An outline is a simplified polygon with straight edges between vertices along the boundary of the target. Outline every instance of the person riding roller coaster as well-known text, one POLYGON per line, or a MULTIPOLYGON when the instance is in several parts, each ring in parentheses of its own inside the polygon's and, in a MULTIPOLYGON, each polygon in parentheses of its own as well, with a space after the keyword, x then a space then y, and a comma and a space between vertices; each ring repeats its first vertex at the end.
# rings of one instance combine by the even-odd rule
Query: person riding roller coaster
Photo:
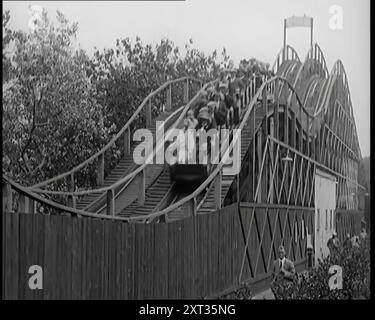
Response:
POLYGON ((233 98, 229 95, 228 90, 228 83, 226 82, 221 82, 219 85, 219 110, 220 108, 220 104, 224 104, 227 109, 227 117, 226 124, 228 128, 232 128, 233 124, 237 124, 239 120, 235 118, 235 114, 237 114, 239 110, 234 110, 238 108, 237 107, 234 102, 233 98))
POLYGON ((234 111, 234 123, 238 125, 239 119, 239 112, 242 107, 244 107, 242 104, 242 97, 244 94, 245 89, 245 85, 243 79, 243 75, 241 71, 237 70, 235 78, 230 84, 229 89, 229 95, 233 98, 234 106, 235 106, 234 111))
POLYGON ((203 130, 208 131, 211 129, 216 129, 217 127, 215 119, 212 111, 206 106, 204 106, 199 110, 198 119, 198 124, 197 128, 200 129, 205 129, 203 130))

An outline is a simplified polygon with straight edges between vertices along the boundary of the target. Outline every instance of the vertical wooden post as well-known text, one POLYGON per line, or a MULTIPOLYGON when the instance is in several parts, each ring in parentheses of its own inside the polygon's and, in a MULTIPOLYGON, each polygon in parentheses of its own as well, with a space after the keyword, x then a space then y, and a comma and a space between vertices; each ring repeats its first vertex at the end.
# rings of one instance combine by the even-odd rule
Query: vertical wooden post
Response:
POLYGON ((279 104, 277 100, 274 107, 274 135, 275 139, 279 139, 279 125, 280 127, 279 118, 279 104))
POLYGON ((146 106, 146 127, 149 128, 151 127, 152 115, 152 99, 150 98, 146 106))
POLYGON ((104 153, 103 153, 99 155, 98 160, 98 169, 97 184, 99 185, 103 185, 104 181, 104 153))
POLYGON ((289 142, 289 136, 288 138, 289 132, 289 104, 287 100, 284 111, 284 141, 282 141, 286 144, 290 143, 289 142))
MULTIPOLYGON (((316 141, 316 148, 315 153, 316 159, 314 159, 318 161, 320 160, 321 148, 321 130, 322 128, 319 128, 317 131, 316 138, 317 136, 316 141)), ((322 125, 320 126, 322 127, 322 125)))
POLYGON ((170 111, 172 107, 172 86, 170 83, 167 89, 166 96, 166 111, 170 111))
POLYGON ((109 189, 108 191, 107 189, 107 205, 106 207, 107 215, 114 216, 115 216, 115 206, 114 191, 113 189, 109 189))
MULTIPOLYGON (((298 149, 296 141, 296 117, 294 111, 291 116, 292 117, 291 122, 291 139, 290 144, 293 148, 298 149)), ((300 129, 300 133, 301 135, 301 131, 300 129)))
POLYGON ((299 116, 300 130, 300 134, 298 136, 299 140, 298 138, 298 150, 302 152, 304 151, 302 151, 303 145, 303 132, 302 115, 302 109, 301 107, 297 108, 299 109, 299 116))
POLYGON ((145 169, 143 169, 143 170, 139 172, 136 178, 137 179, 138 187, 138 203, 139 205, 143 205, 145 201, 145 187, 146 189, 145 180, 145 169))
POLYGON ((315 160, 316 160, 315 152, 316 148, 315 141, 316 143, 316 121, 314 118, 312 121, 312 132, 311 139, 312 137, 311 148, 311 158, 315 160))
MULTIPOLYGON (((69 188, 71 192, 74 192, 75 191, 75 187, 74 172, 68 177, 70 177, 69 188)), ((72 197, 72 207, 75 208, 76 208, 76 198, 72 193, 71 199, 72 197)))
POLYGON ((221 190, 222 184, 222 170, 220 170, 220 171, 216 177, 215 176, 214 185, 214 193, 215 205, 215 209, 220 209, 221 207, 221 200, 222 194, 221 190))
POLYGON ((253 107, 253 131, 252 146, 253 144, 252 157, 252 176, 251 174, 252 180, 252 191, 253 189, 252 199, 254 202, 256 201, 255 196, 255 187, 256 189, 255 183, 256 179, 255 178, 255 164, 257 160, 256 159, 256 146, 255 148, 256 142, 256 137, 257 139, 256 132, 256 110, 257 106, 256 103, 253 107))
POLYGON ((72 201, 71 199, 72 203, 71 201, 72 208, 74 208, 75 210, 76 206, 76 198, 73 194, 71 197, 72 201))
POLYGON ((11 212, 12 210, 12 204, 13 200, 12 193, 11 185, 5 182, 3 182, 3 213, 6 212, 11 212))
POLYGON ((308 114, 306 114, 306 144, 307 148, 306 153, 307 151, 307 156, 311 157, 310 156, 310 118, 308 114))
MULTIPOLYGON (((19 197, 18 208, 18 212, 23 213, 28 213, 28 211, 26 209, 26 203, 28 198, 24 195, 22 194, 21 193, 19 197)), ((28 207, 28 202, 27 205, 28 207)))
POLYGON ((284 19, 284 33, 283 44, 283 48, 282 61, 283 63, 286 59, 285 55, 286 47, 287 36, 286 29, 287 31, 286 23, 286 19, 284 19))
MULTIPOLYGON (((262 143, 261 134, 261 130, 260 130, 257 135, 257 150, 258 168, 258 172, 257 179, 258 181, 262 179, 261 171, 262 155, 262 143)), ((262 199, 262 190, 261 186, 258 190, 257 202, 260 203, 262 199)), ((256 183, 255 185, 257 185, 256 183)), ((262 181, 261 182, 262 184, 262 181)))
MULTIPOLYGON (((270 169, 269 172, 269 176, 270 194, 270 203, 273 203, 274 195, 273 187, 272 172, 270 169)), ((275 169, 275 164, 276 166, 274 151, 274 143, 271 139, 270 142, 270 151, 271 157, 270 162, 274 162, 273 169, 273 172, 275 169)), ((274 137, 274 119, 272 116, 270 119, 270 136, 273 137, 274 137)))
POLYGON ((265 86, 262 92, 262 110, 263 115, 267 116, 267 91, 265 86))
POLYGON ((188 103, 189 99, 189 79, 186 79, 186 82, 184 82, 184 90, 183 103, 186 104, 188 103))
POLYGON ((197 205, 196 200, 197 199, 193 198, 189 201, 188 208, 188 215, 191 216, 195 216, 197 212, 196 213, 197 205))
POLYGON ((130 155, 131 150, 130 145, 130 127, 129 127, 125 130, 124 135, 124 152, 125 156, 130 155))

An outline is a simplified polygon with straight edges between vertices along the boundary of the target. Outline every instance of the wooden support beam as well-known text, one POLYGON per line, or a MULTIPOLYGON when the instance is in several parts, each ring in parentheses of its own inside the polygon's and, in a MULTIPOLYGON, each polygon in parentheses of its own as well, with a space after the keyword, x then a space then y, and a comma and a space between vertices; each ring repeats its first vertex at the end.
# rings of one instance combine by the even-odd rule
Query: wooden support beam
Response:
POLYGON ((104 151, 103 153, 99 155, 98 160, 98 168, 97 179, 97 183, 99 186, 103 185, 104 181, 104 151))
MULTIPOLYGON (((75 185, 74 172, 68 177, 70 178, 69 185, 69 190, 72 192, 76 191, 75 190, 75 185)), ((72 193, 71 200, 73 209, 74 208, 76 208, 76 198, 72 193)))
MULTIPOLYGON (((222 189, 222 170, 220 170, 220 171, 216 176, 214 180, 214 193, 215 205, 215 209, 220 209, 221 207, 222 189)), ((237 191, 238 193, 238 190, 237 191)))
POLYGON ((130 155, 131 149, 130 139, 131 137, 130 130, 130 126, 129 128, 125 130, 124 135, 124 152, 125 156, 130 155))
POLYGON ((108 191, 107 189, 107 204, 106 209, 107 215, 114 216, 115 216, 115 206, 114 191, 113 189, 109 189, 108 191))
POLYGON ((253 128, 252 147, 253 145, 252 152, 252 176, 251 174, 252 182, 252 198, 254 202, 255 200, 255 180, 256 182, 255 171, 256 167, 255 166, 257 160, 256 157, 256 133, 256 120, 255 122, 256 116, 256 111, 257 105, 254 105, 253 109, 253 125, 252 123, 253 128))
MULTIPOLYGON (((257 177, 258 183, 258 185, 262 178, 261 173, 262 153, 262 143, 261 130, 260 130, 257 135, 257 151, 258 169, 258 173, 257 177)), ((258 192, 257 199, 256 201, 259 203, 262 201, 262 188, 260 188, 258 192)))
MULTIPOLYGON (((269 193, 270 195, 269 202, 272 203, 274 202, 274 193, 273 189, 274 179, 274 174, 270 169, 269 172, 269 193)), ((274 171, 275 171, 276 161, 274 153, 274 141, 271 140, 270 143, 270 155, 271 159, 269 159, 269 162, 270 164, 275 162, 275 164, 273 170, 274 171)), ((274 119, 272 116, 270 119, 270 136, 273 137, 275 136, 274 131, 274 119)))
POLYGON ((307 155, 310 157, 311 156, 310 143, 311 132, 310 127, 310 118, 307 114, 306 119, 307 117, 306 126, 306 135, 307 151, 306 149, 307 155))
POLYGON ((26 202, 28 198, 28 197, 24 196, 26 195, 21 194, 19 195, 18 206, 18 212, 23 213, 28 213, 26 209, 26 205, 27 205, 28 207, 28 203, 26 204, 26 202))
POLYGON ((184 90, 183 103, 186 104, 188 103, 189 99, 189 79, 186 79, 185 83, 184 81, 184 90))
POLYGON ((170 111, 172 107, 172 86, 170 83, 166 91, 166 111, 170 111))
POLYGON ((289 144, 289 136, 288 138, 289 132, 289 108, 288 103, 287 101, 284 111, 284 140, 283 142, 287 144, 289 144))
POLYGON ((321 140, 320 142, 322 127, 321 127, 317 130, 316 139, 316 148, 315 153, 316 157, 315 160, 318 161, 320 160, 321 150, 321 140))
POLYGON ((312 137, 311 148, 311 158, 315 160, 316 160, 316 142, 316 121, 314 118, 312 121, 312 132, 311 139, 312 137))
POLYGON ((12 212, 13 195, 12 192, 11 185, 7 183, 3 182, 3 187, 2 185, 3 193, 3 199, 2 197, 3 203, 3 213, 6 212, 12 212))
POLYGON ((303 131, 302 114, 302 109, 299 107, 298 106, 299 112, 299 118, 300 132, 298 136, 299 140, 298 141, 298 147, 295 149, 297 149, 302 152, 303 152, 302 148, 303 144, 303 131))
POLYGON ((146 105, 146 110, 145 108, 146 116, 146 127, 149 128, 151 127, 152 121, 152 100, 151 97, 146 105))
MULTIPOLYGON (((297 147, 296 138, 296 117, 294 112, 292 112, 291 119, 291 140, 289 144, 294 148, 300 151, 301 150, 297 147)), ((302 132, 299 132, 299 136, 300 134, 302 132)))
POLYGON ((139 205, 143 205, 145 201, 146 191, 145 189, 146 187, 145 181, 146 177, 145 173, 145 169, 144 169, 138 173, 136 179, 137 179, 138 187, 138 203, 139 205))
POLYGON ((187 208, 188 212, 188 216, 195 216, 197 212, 196 209, 197 211, 197 205, 196 198, 192 198, 192 199, 188 201, 188 205, 187 208))

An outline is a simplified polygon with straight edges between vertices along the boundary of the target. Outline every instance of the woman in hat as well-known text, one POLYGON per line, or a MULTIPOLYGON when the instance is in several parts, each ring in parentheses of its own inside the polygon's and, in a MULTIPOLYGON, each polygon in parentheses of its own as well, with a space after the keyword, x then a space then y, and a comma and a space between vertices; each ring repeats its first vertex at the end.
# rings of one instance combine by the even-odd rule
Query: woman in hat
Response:
POLYGON ((205 106, 200 109, 198 116, 199 127, 207 131, 209 130, 209 127, 211 123, 211 116, 210 116, 208 107, 205 106))

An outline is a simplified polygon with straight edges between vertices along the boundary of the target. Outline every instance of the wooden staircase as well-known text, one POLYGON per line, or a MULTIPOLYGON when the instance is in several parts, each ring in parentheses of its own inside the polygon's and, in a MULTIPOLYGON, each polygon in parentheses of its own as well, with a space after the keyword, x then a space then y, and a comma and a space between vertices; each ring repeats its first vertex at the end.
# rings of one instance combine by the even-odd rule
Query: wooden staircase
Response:
MULTIPOLYGON (((129 154, 124 156, 119 162, 116 166, 105 178, 103 184, 98 186, 98 188, 110 186, 122 178, 126 176, 136 169, 139 166, 134 162, 133 157, 134 151, 137 145, 136 143, 131 143, 131 149, 129 154)), ((77 203, 77 209, 95 212, 99 209, 106 204, 106 193, 91 193, 81 198, 77 203)), ((156 121, 163 121, 167 119, 177 108, 176 108, 169 111, 165 111, 152 121, 151 125, 149 129, 151 131, 154 138, 154 148, 156 145, 156 121)), ((155 174, 147 174, 146 179, 146 188, 153 182, 155 178, 155 174)), ((116 209, 121 208, 122 204, 121 201, 116 201, 116 209)), ((125 183, 116 188, 116 194, 125 184, 125 183)), ((135 193, 127 195, 130 197, 135 197, 138 195, 135 193)), ((156 170, 162 167, 156 165, 156 170)))

